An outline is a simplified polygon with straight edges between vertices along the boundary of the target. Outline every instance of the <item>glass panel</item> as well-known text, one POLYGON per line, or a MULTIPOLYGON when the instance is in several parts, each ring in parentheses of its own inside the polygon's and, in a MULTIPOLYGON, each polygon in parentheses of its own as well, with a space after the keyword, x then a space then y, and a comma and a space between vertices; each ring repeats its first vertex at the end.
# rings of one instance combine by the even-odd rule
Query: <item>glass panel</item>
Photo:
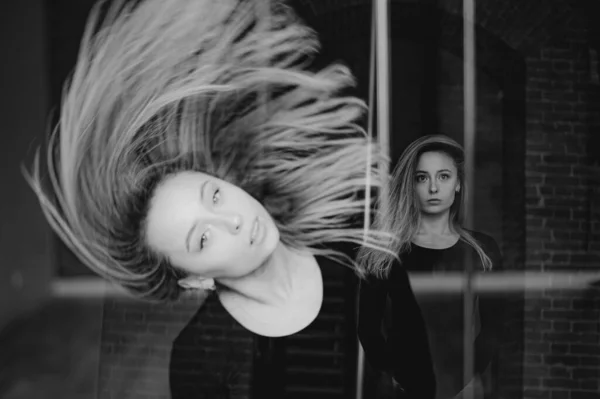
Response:
MULTIPOLYGON (((551 2, 486 1, 476 3, 476 106, 475 175, 469 192, 474 208, 474 229, 493 238, 501 250, 504 268, 474 279, 476 298, 472 329, 476 377, 475 398, 595 399, 600 389, 600 276, 594 274, 600 267, 599 159, 597 154, 599 118, 598 26, 588 19, 593 10, 558 0, 551 2)), ((57 239, 55 254, 42 245, 33 258, 23 245, 36 237, 16 231, 2 235, 2 252, 9 255, 3 302, 0 329, 0 398, 176 398, 181 397, 234 398, 262 398, 265 389, 278 390, 281 398, 352 398, 356 395, 358 343, 355 335, 357 279, 338 265, 322 265, 327 295, 318 318, 310 328, 286 339, 267 339, 251 334, 234 321, 212 295, 161 305, 131 300, 96 280, 71 279, 91 275, 57 239), (50 284, 44 277, 54 273, 63 279, 50 284)), ((393 168, 408 144, 427 133, 442 132, 464 145, 464 99, 462 1, 390 1, 390 150, 393 168)), ((412 285, 426 323, 440 399, 458 398, 462 389, 464 284, 451 270, 431 266, 426 270, 411 270, 412 285)), ((356 96, 370 100, 372 1, 297 0, 288 2, 321 37, 322 48, 315 67, 339 60, 349 66, 357 77, 356 96)), ((23 72, 22 65, 37 64, 42 57, 42 45, 47 35, 50 105, 58 106, 62 82, 75 62, 78 44, 92 1, 47 0, 43 17, 41 3, 36 8, 48 31, 18 36, 26 24, 6 25, 30 52, 12 53, 6 60, 15 71, 40 76, 41 72, 23 72), (23 54, 38 54, 34 63, 23 54)), ((365 362, 362 398, 394 398, 391 376, 365 362)), ((27 151, 25 144, 9 139, 3 159, 11 159, 13 150, 27 151)), ((5 106, 5 120, 29 120, 5 106)), ((41 218, 26 224, 39 233, 48 226, 41 218)), ((13 5, 9 15, 20 21, 28 12, 13 5)), ((34 97, 32 86, 22 85, 15 92, 34 97)), ((33 103, 19 106, 31 113, 33 103)), ((22 216, 35 213, 33 205, 22 216)))

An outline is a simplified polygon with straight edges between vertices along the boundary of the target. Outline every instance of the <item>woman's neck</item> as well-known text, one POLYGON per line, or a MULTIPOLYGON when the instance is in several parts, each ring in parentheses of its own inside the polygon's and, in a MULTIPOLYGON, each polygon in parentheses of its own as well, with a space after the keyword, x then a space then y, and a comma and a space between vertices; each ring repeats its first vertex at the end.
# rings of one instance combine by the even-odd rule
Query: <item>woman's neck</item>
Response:
POLYGON ((449 213, 448 211, 438 214, 429 214, 421 213, 421 220, 419 228, 418 235, 427 236, 454 236, 457 234, 451 228, 449 221, 449 213))
POLYGON ((219 286, 217 292, 221 303, 232 317, 247 329, 259 335, 275 337, 293 334, 305 328, 316 318, 320 310, 323 298, 323 283, 320 269, 313 255, 294 252, 280 243, 274 253, 262 266, 252 273, 241 278, 218 280, 219 286))
POLYGON ((216 281, 219 285, 226 290, 246 298, 248 300, 257 302, 263 305, 274 306, 287 302, 294 292, 294 288, 295 276, 303 263, 303 258, 312 256, 301 254, 292 251, 281 243, 279 243, 272 255, 258 268, 254 271, 247 275, 239 278, 229 279, 220 279, 216 281))

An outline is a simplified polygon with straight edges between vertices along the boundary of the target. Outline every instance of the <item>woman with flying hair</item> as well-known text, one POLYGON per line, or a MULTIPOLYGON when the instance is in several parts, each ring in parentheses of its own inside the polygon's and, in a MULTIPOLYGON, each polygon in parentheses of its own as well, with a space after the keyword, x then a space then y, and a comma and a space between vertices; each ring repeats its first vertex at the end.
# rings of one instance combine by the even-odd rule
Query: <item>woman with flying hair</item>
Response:
POLYGON ((147 300, 175 300, 189 290, 214 289, 226 310, 247 329, 263 336, 291 335, 309 325, 319 312, 323 295, 322 277, 316 257, 332 259, 363 274, 354 259, 334 246, 346 242, 388 252, 393 235, 360 227, 365 207, 365 184, 377 190, 387 179, 376 167, 381 153, 358 124, 366 109, 364 102, 342 93, 354 84, 348 68, 336 64, 315 72, 306 67, 319 46, 314 32, 299 22, 289 8, 280 3, 230 0, 144 0, 135 6, 120 0, 111 5, 102 19, 100 4, 92 11, 82 40, 76 67, 63 93, 60 126, 52 133, 46 155, 51 188, 45 190, 37 153, 33 174, 25 173, 53 230, 83 263, 98 274, 147 300), (268 13, 257 13, 257 4, 266 5, 268 13))
MULTIPOLYGON (((387 210, 380 213, 375 222, 375 228, 380 231, 394 232, 398 238, 387 253, 362 247, 359 257, 367 273, 373 277, 361 286, 359 325, 359 335, 368 359, 378 368, 391 371, 395 382, 402 386, 412 373, 414 355, 409 341, 421 339, 403 331, 407 315, 395 287, 404 284, 405 271, 430 273, 463 271, 466 260, 470 259, 475 271, 501 270, 502 258, 497 244, 493 238, 483 233, 465 229, 462 225, 466 192, 463 148, 456 142, 445 135, 431 135, 417 139, 405 149, 393 173, 391 187, 386 202, 387 210), (386 298, 389 293, 391 301, 391 327, 386 341, 378 330, 383 318, 386 298), (399 262, 391 253, 399 254, 399 262)), ((461 398, 463 388, 463 351, 462 306, 453 307, 437 295, 434 301, 421 300, 420 304, 428 331, 437 388, 435 399, 461 398)), ((491 363, 497 347, 497 339, 503 323, 501 315, 502 304, 476 296, 474 304, 475 362, 475 397, 482 397, 481 377, 491 363)))

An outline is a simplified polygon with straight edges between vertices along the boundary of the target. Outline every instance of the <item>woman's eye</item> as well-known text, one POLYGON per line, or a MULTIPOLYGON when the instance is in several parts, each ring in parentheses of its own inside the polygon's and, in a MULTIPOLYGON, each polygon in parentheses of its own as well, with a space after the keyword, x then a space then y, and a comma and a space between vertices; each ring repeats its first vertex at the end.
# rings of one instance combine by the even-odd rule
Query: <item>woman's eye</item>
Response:
POLYGON ((221 197, 219 188, 214 192, 213 197, 213 204, 215 205, 219 203, 221 197))
POLYGON ((209 237, 208 231, 204 233, 203 234, 200 240, 200 249, 203 249, 206 244, 206 241, 208 241, 209 237))
POLYGON ((427 177, 423 175, 419 175, 419 177, 418 175, 416 179, 417 181, 418 182, 423 182, 426 178, 427 177))

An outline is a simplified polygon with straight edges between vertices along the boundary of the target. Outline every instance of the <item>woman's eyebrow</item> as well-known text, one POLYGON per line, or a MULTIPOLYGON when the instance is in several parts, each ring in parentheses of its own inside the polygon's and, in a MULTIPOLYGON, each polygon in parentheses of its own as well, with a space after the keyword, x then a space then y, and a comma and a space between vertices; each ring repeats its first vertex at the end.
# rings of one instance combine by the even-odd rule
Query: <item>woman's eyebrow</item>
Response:
MULTIPOLYGON (((435 172, 438 173, 445 172, 452 173, 452 171, 448 169, 442 169, 435 172)), ((414 173, 416 174, 420 174, 420 173, 424 174, 428 174, 428 172, 423 170, 418 170, 414 173)))
POLYGON ((200 190, 200 196, 201 202, 204 202, 204 194, 206 186, 208 183, 209 182, 207 178, 202 184, 200 190))
MULTIPOLYGON (((190 241, 194 231, 198 225, 198 221, 195 221, 192 225, 186 236, 185 242, 185 246, 187 250, 187 252, 190 252, 190 241)), ((204 201, 204 194, 206 186, 209 181, 207 178, 202 184, 200 188, 200 200, 202 204, 204 201)))
POLYGON ((185 244, 188 253, 189 251, 190 253, 190 241, 193 233, 196 228, 198 221, 194 222, 192 226, 187 234, 185 244))

